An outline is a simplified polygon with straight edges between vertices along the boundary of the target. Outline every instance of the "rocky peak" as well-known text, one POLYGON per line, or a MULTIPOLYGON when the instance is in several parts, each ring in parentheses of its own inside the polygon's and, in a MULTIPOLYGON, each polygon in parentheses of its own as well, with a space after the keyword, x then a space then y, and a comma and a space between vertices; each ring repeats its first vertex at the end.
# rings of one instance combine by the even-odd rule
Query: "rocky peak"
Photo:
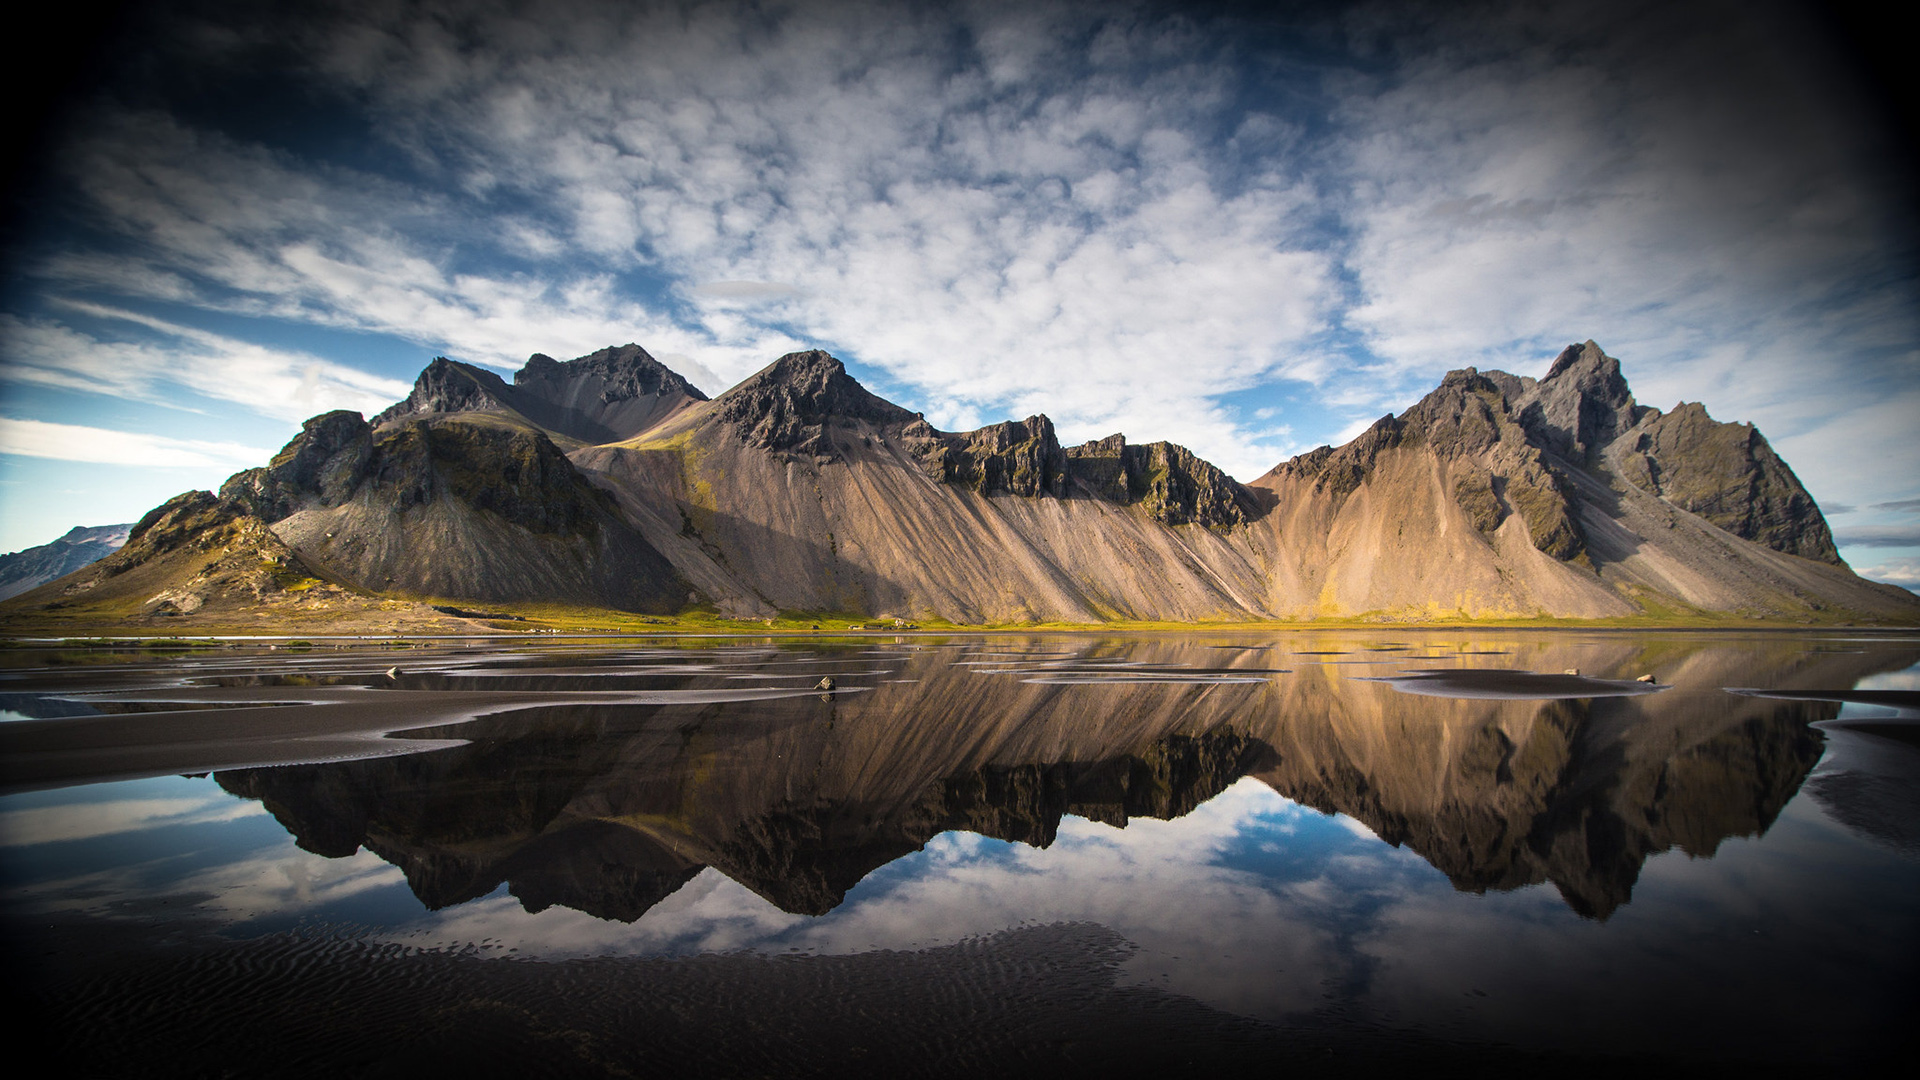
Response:
POLYGON ((1591 340, 1565 348, 1553 363, 1546 377, 1520 397, 1515 410, 1523 427, 1540 446, 1574 463, 1584 464, 1641 418, 1642 411, 1635 403, 1617 362, 1591 340))
POLYGON ((1245 523, 1259 512, 1253 496, 1223 471, 1179 445, 1164 441, 1124 448, 1130 494, 1156 519, 1168 525, 1194 524, 1224 528, 1245 523))
POLYGON ((830 421, 865 421, 878 424, 907 424, 917 416, 869 392, 847 373, 843 363, 821 350, 812 350, 787 354, 715 400, 717 419, 738 429, 749 444, 776 451, 807 453, 831 458, 838 456, 824 430, 830 421))
POLYGON ((1524 436, 1510 413, 1508 394, 1503 384, 1489 376, 1500 375, 1516 384, 1518 380, 1502 372, 1483 374, 1470 367, 1449 372, 1438 387, 1400 417, 1409 437, 1423 437, 1442 457, 1459 457, 1484 452, 1503 440, 1524 442, 1524 436))
POLYGON ((443 357, 436 357, 419 375, 408 397, 375 417, 371 423, 377 426, 408 415, 439 412, 506 411, 510 409, 511 390, 500 377, 490 372, 443 357))
POLYGON ((336 506, 348 500, 365 473, 373 449, 372 426, 357 412, 338 410, 307 419, 300 434, 290 441, 265 467, 234 474, 221 488, 221 498, 242 504, 263 521, 279 521, 306 505, 336 506))
POLYGON ((1738 536, 1785 553, 1837 565, 1841 563, 1822 513, 1789 467, 1773 451, 1761 432, 1751 424, 1715 422, 1700 403, 1682 403, 1667 415, 1648 409, 1640 424, 1616 445, 1613 455, 1614 468, 1630 482, 1738 536))
POLYGON ((1153 518, 1169 525, 1195 524, 1226 529, 1258 517, 1259 506, 1254 494, 1223 471, 1179 445, 1164 441, 1142 445, 1128 444, 1120 433, 1068 449, 1065 453, 1072 481, 1090 494, 1124 505, 1141 504, 1153 518))
POLYGON ((1330 491, 1335 499, 1341 498, 1357 489, 1372 472, 1376 459, 1384 451, 1400 445, 1405 425, 1399 418, 1386 414, 1353 439, 1339 447, 1324 445, 1280 464, 1269 475, 1313 480, 1315 491, 1330 491))
POLYGON ((1003 493, 1029 497, 1047 495, 1062 497, 1067 493, 1068 463, 1049 417, 1037 414, 1020 421, 1003 422, 965 433, 944 433, 918 418, 901 430, 901 443, 919 460, 922 470, 932 479, 988 494, 1003 493))
POLYGON ((602 382, 597 398, 607 404, 647 396, 682 395, 697 401, 708 400, 707 396, 678 373, 662 364, 637 344, 629 343, 621 346, 609 347, 564 363, 544 354, 535 353, 514 377, 515 385, 551 398, 561 396, 554 392, 556 385, 578 379, 597 378, 602 382))

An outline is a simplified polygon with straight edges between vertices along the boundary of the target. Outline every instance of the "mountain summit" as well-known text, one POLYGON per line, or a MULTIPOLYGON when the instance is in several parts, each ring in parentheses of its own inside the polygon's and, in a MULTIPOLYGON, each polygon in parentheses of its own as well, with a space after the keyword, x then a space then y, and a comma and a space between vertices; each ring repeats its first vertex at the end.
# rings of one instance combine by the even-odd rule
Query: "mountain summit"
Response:
POLYGON ((1422 400, 1339 447, 1319 447, 1244 485, 1179 445, 1111 437, 1064 448, 1046 415, 950 433, 867 390, 825 351, 792 352, 713 400, 633 344, 563 362, 536 354, 510 383, 485 369, 436 358, 404 400, 369 421, 346 411, 315 417, 267 466, 234 475, 217 495, 182 496, 142 523, 122 552, 13 601, 9 614, 66 609, 177 618, 299 603, 313 589, 364 605, 406 599, 491 604, 545 601, 666 613, 694 604, 749 618, 793 610, 945 619, 955 622, 1254 619, 1719 616, 1920 621, 1920 597, 1856 577, 1839 559, 1816 503, 1752 425, 1716 422, 1696 403, 1665 412, 1636 403, 1618 362, 1591 341, 1567 347, 1540 380, 1469 368, 1451 372, 1422 400), (178 549, 223 552, 202 571, 178 549))

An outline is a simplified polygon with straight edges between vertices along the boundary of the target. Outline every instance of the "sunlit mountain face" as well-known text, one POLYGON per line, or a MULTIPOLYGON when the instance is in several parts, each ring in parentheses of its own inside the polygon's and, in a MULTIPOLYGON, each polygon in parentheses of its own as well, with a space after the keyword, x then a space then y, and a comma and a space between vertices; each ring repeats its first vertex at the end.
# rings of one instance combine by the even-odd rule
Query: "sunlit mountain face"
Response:
POLYGON ((1172 441, 1244 482, 1317 445, 1342 443, 1466 366, 1540 378, 1567 341, 1600 340, 1630 368, 1641 402, 1757 424, 1832 521, 1837 554, 1875 580, 1915 583, 1917 503, 1913 183, 1891 42, 1835 5, 1402 4, 729 4, 251 4, 182 0, 72 14, 65 30, 23 40, 16 95, 24 133, 0 244, 0 551, 42 546, 74 527, 133 521, 169 497, 263 462, 308 418, 336 408, 378 414, 435 355, 509 373, 537 352, 563 359, 634 341, 710 397, 796 349, 830 350, 866 385, 947 432, 1048 413, 1066 446, 1125 432, 1138 444, 1172 441))
POLYGON ((103 1069, 163 1046, 177 1069, 414 1061, 417 1054, 534 1063, 568 1072, 774 1060, 803 1072, 843 1065, 847 1045, 907 1074, 943 1074, 954 1040, 982 1067, 1156 1062, 1182 1039, 1206 1042, 1205 1063, 1227 1066, 1336 1050, 1361 1067, 1746 1061, 1820 1068, 1879 1061, 1912 1001, 1913 747, 1915 644, 1900 634, 1411 631, 1157 636, 872 636, 796 644, 742 640, 388 649, 328 642, 163 655, 98 648, 20 654, 9 671, 0 744, 12 793, 0 801, 7 940, 52 1031, 103 1069), (714 1043, 745 1007, 760 1020, 714 1043))

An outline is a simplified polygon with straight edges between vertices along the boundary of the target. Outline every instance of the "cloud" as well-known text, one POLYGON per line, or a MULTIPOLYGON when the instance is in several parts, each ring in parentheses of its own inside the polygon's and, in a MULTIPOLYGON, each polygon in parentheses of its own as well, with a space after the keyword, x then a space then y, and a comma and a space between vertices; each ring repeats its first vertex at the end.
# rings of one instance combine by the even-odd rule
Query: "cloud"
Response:
POLYGON ((1592 335, 1623 359, 1642 401, 1705 400, 1719 417, 1757 420, 1818 494, 1860 505, 1887 497, 1860 457, 1886 456, 1889 475, 1920 456, 1890 403, 1911 390, 1920 320, 1899 251, 1910 230, 1867 135, 1792 12, 1617 11, 1586 4, 1489 5, 1450 21, 1408 20, 1399 4, 1335 13, 1306 28, 1119 5, 550 5, 537 20, 474 4, 451 35, 435 6, 366 4, 178 38, 203 44, 168 61, 204 73, 256 61, 241 42, 289 41, 307 66, 290 72, 369 130, 350 164, 197 127, 155 105, 99 118, 66 158, 75 185, 122 251, 61 254, 37 266, 53 285, 391 335, 472 361, 514 368, 533 350, 565 356, 628 340, 696 365, 713 393, 793 348, 823 346, 885 373, 887 384, 945 428, 1048 411, 1069 441, 1124 430, 1136 439, 1172 438, 1245 477, 1361 415, 1404 409, 1446 369, 1469 363, 1538 372, 1560 345, 1592 335), (1278 388, 1308 400, 1278 433, 1223 396, 1278 388))
POLYGON ((746 304, 765 303, 790 299, 798 296, 799 290, 791 286, 776 283, 749 281, 717 281, 692 286, 686 291, 698 299, 746 304))
POLYGON ((1863 526, 1841 530, 1835 533, 1835 541, 1838 546, 1880 547, 1920 547, 1920 525, 1901 525, 1897 526, 1863 526))
POLYGON ((206 467, 243 468, 261 464, 272 454, 271 450, 231 443, 185 439, 23 419, 0 417, 0 453, 31 457, 148 468, 206 467))
POLYGON ((1920 512, 1920 498, 1913 498, 1884 502, 1875 504, 1870 508, 1877 511, 1908 512, 1920 512))
POLYGON ((214 399, 238 403, 265 416, 294 420, 339 407, 374 413, 408 392, 409 385, 310 355, 269 348, 132 312, 94 304, 68 301, 64 308, 97 319, 139 326, 158 335, 161 341, 144 343, 104 341, 50 319, 24 319, 0 314, 0 343, 9 361, 0 367, 0 378, 177 407, 182 406, 177 387, 214 399))
MULTIPOLYGON (((433 190, 250 145, 151 111, 102 125, 78 156, 77 181, 116 230, 142 238, 155 287, 235 310, 397 334, 481 362, 514 367, 530 352, 580 352, 625 339, 691 358, 729 383, 791 349, 821 344, 884 371, 948 427, 1046 410, 1069 433, 1173 437, 1241 472, 1264 471, 1280 451, 1264 430, 1242 428, 1217 395, 1321 367, 1290 358, 1326 326, 1333 264, 1301 239, 1320 213, 1292 163, 1278 157, 1250 170, 1238 149, 1198 133, 1241 129, 1284 142, 1289 122, 1237 113, 1237 66, 1209 62, 1216 47, 1182 21, 1060 3, 1030 13, 1045 36, 1012 31, 1012 14, 991 7, 921 15, 897 8, 703 6, 693 20, 663 9, 570 9, 538 33, 481 9, 457 47, 420 8, 307 28, 317 69, 371 99, 384 136, 411 158, 467 179, 433 190), (669 282, 690 303, 635 298, 633 275, 669 282)), ((102 281, 98 265, 51 262, 74 283, 102 281)))
POLYGON ((1920 558, 1896 558, 1865 567, 1856 567, 1856 573, 1868 579, 1913 589, 1920 590, 1920 558))
POLYGON ((696 351, 743 374, 798 344, 780 333, 748 327, 740 338, 723 341, 697 327, 689 332, 626 295, 606 267, 551 261, 559 243, 539 224, 472 203, 461 192, 408 185, 344 167, 308 161, 187 125, 163 112, 119 114, 84 138, 68 168, 104 225, 142 244, 116 258, 62 255, 42 261, 37 271, 57 287, 114 289, 124 295, 286 321, 385 333, 476 362, 515 369, 535 351, 571 356, 629 340, 645 341, 652 349, 696 351))

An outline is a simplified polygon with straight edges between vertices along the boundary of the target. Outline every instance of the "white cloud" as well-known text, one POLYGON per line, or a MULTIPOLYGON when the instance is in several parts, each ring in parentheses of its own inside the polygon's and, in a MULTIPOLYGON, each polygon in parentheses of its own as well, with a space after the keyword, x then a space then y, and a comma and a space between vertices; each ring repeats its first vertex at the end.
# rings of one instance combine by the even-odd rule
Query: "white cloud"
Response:
POLYGON ((1893 558, 1868 566, 1855 568, 1857 574, 1864 578, 1913 589, 1920 588, 1920 558, 1893 558))
POLYGON ((178 407, 178 394, 168 387, 181 387, 210 398, 238 403, 265 416, 296 421, 338 407, 373 413, 408 393, 409 385, 310 355, 269 348, 128 311, 69 300, 63 307, 90 317, 137 325, 160 335, 162 341, 143 343, 104 341, 47 318, 27 320, 0 314, 0 340, 9 361, 0 367, 0 378, 178 407))
MULTIPOLYGON (((46 261, 39 270, 58 285, 113 288, 123 295, 178 302, 283 320, 386 333, 478 363, 517 369, 533 351, 570 356, 635 339, 657 350, 702 352, 708 364, 744 375, 797 344, 791 338, 756 327, 739 340, 720 341, 699 328, 683 329, 622 294, 610 273, 580 265, 542 264, 540 275, 503 269, 475 272, 460 261, 478 254, 496 268, 503 257, 546 259, 559 250, 557 239, 535 222, 462 203, 458 192, 428 192, 349 170, 306 162, 185 126, 164 114, 138 113, 117 117, 86 140, 76 166, 76 181, 114 228, 143 240, 146 254, 110 259, 65 256, 46 261)), ((395 395, 381 390, 381 406, 395 395)))
POLYGON ((565 357, 629 339, 686 362, 713 393, 793 348, 826 346, 879 369, 947 428, 1047 411, 1070 440, 1112 433, 1180 441, 1244 477, 1266 470, 1294 441, 1221 403, 1222 395, 1296 379, 1328 413, 1290 426, 1305 438, 1409 404, 1447 368, 1469 364, 1538 372, 1562 343, 1591 336, 1622 358, 1643 402, 1706 401, 1718 417, 1757 420, 1819 496, 1871 504, 1891 481, 1858 470, 1862 457, 1920 465, 1914 441, 1886 403, 1912 391, 1920 318, 1888 255, 1896 235, 1849 116, 1776 12, 1711 19, 1691 10, 1623 17, 1590 5, 1545 3, 1420 28, 1395 24, 1392 5, 1345 16, 1327 41, 1382 41, 1371 56, 1266 51, 1231 27, 1116 5, 578 5, 532 20, 475 7, 454 36, 430 8, 374 6, 289 30, 316 76, 352 91, 378 135, 406 161, 385 177, 199 131, 158 112, 126 113, 95 128, 76 159, 76 183, 140 254, 61 256, 41 268, 62 284, 395 335, 466 360, 513 368, 534 350, 565 357))
POLYGON ((272 455, 270 450, 231 443, 186 439, 24 419, 0 417, 0 453, 61 460, 151 468, 195 467, 244 468, 260 464, 272 455))
MULTIPOLYGON (((317 43, 322 68, 358 83, 382 105, 390 137, 435 166, 474 169, 466 189, 431 192, 246 146, 149 113, 107 126, 89 145, 80 182, 119 227, 148 240, 156 281, 177 297, 184 279, 239 292, 237 300, 203 288, 204 302, 440 343, 460 358, 513 367, 534 350, 561 356, 624 340, 692 358, 724 386, 790 349, 823 344, 886 370, 948 427, 1046 410, 1069 433, 1176 439, 1244 474, 1264 471, 1279 450, 1213 398, 1291 371, 1289 356, 1325 326, 1330 260, 1296 240, 1313 200, 1286 163, 1248 177, 1195 133, 1226 122, 1234 75, 1210 63, 1190 27, 1066 5, 1045 5, 1023 17, 1054 29, 1041 38, 1012 31, 1011 12, 864 19, 842 6, 775 11, 709 6, 695 19, 641 9, 605 26, 583 8, 540 35, 482 16, 457 47, 425 19, 354 25, 317 43), (676 313, 644 306, 622 290, 623 273, 662 273, 694 303, 676 313), (501 191, 550 207, 558 219, 484 226, 501 191), (956 32, 978 43, 974 53, 952 54, 956 32), (504 269, 506 256, 537 263, 526 271, 504 269)), ((75 282, 101 280, 98 268, 66 262, 75 282)))

